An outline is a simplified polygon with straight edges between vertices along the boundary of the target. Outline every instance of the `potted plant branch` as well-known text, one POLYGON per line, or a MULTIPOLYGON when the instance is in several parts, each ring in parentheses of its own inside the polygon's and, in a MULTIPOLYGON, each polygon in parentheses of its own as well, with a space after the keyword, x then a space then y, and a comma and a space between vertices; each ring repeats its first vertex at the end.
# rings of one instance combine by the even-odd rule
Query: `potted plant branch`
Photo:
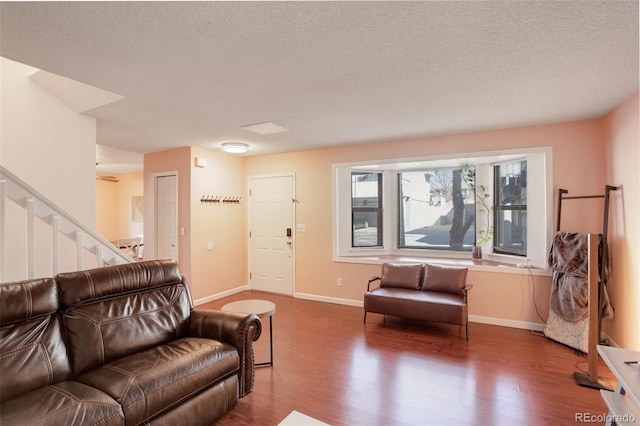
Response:
POLYGON ((493 238, 494 232, 491 222, 490 212, 492 208, 488 203, 490 195, 485 185, 476 185, 476 173, 474 168, 467 164, 462 166, 462 176, 468 188, 474 192, 476 208, 477 214, 482 214, 486 216, 486 221, 475 221, 478 227, 476 244, 472 251, 472 258, 482 258, 482 253, 481 246, 490 242, 493 238))

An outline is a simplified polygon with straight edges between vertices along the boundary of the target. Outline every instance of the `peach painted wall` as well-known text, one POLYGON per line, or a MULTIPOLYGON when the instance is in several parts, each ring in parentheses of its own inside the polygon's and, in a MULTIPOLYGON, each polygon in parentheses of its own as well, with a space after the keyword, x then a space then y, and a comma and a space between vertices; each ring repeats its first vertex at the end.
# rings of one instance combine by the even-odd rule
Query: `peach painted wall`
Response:
MULTIPOLYGON (((296 254, 295 293, 329 299, 342 299, 348 302, 361 303, 368 277, 379 273, 380 265, 341 263, 332 261, 332 164, 453 153, 547 146, 553 149, 553 185, 555 194, 558 187, 569 189, 571 194, 596 193, 602 192, 606 177, 605 147, 601 122, 595 120, 580 122, 406 140, 364 144, 326 149, 246 158, 246 176, 294 171, 296 175, 296 223, 306 224, 306 233, 295 234, 296 254), (339 277, 343 277, 343 287, 338 287, 335 281, 339 277)), ((470 295, 470 313, 479 317, 497 318, 506 321, 543 323, 535 312, 533 297, 535 292, 538 310, 543 318, 547 317, 551 277, 537 275, 532 279, 523 272, 509 273, 492 273, 471 271, 468 280, 476 285, 470 295)), ((601 228, 602 208, 598 207, 594 212, 585 210, 585 206, 563 206, 563 229, 585 232, 596 232, 601 228)))
POLYGON ((120 238, 143 237, 143 222, 133 222, 131 209, 132 197, 137 196, 143 196, 144 188, 143 177, 143 172, 137 172, 117 175, 119 182, 112 182, 96 180, 96 231, 108 240, 112 241, 120 238))
POLYGON ((200 203, 203 195, 224 196, 245 196, 244 160, 241 158, 196 147, 188 147, 148 154, 144 157, 145 235, 145 259, 155 259, 153 174, 174 171, 178 171, 178 228, 184 228, 184 235, 179 236, 179 262, 182 273, 189 283, 193 299, 198 302, 247 285, 247 271, 246 224, 244 203, 237 205, 220 204, 216 205, 200 203), (207 166, 203 168, 195 166, 195 157, 206 160, 207 166), (210 241, 213 249, 207 248, 210 241))
POLYGON ((162 173, 177 173, 178 189, 178 261, 182 275, 190 282, 191 276, 191 235, 190 198, 191 190, 190 186, 191 178, 191 147, 185 147, 160 152, 145 154, 144 159, 144 234, 145 238, 144 249, 144 259, 155 259, 155 221, 154 212, 155 198, 154 175, 162 173), (180 232, 184 228, 184 233, 180 232))
POLYGON ((96 180, 96 232, 106 239, 111 241, 115 239, 118 232, 118 224, 115 218, 116 214, 117 192, 118 192, 117 183, 104 181, 100 180, 96 180))
POLYGON ((242 158, 225 153, 192 147, 191 156, 191 253, 191 284, 192 295, 195 301, 247 285, 247 248, 246 244, 245 191, 244 162, 242 158), (200 201, 203 196, 242 197, 242 204, 204 203, 200 201), (195 167, 195 157, 206 160, 206 167, 195 167), (209 242, 213 246, 209 250, 209 242))
POLYGON ((637 169, 640 164, 639 95, 636 94, 603 119, 606 133, 608 167, 608 180, 611 185, 621 185, 620 191, 612 192, 611 203, 610 247, 612 271, 608 287, 610 296, 615 309, 615 319, 605 322, 605 330, 617 345, 640 352, 640 269, 639 265, 640 253, 640 180, 637 169))

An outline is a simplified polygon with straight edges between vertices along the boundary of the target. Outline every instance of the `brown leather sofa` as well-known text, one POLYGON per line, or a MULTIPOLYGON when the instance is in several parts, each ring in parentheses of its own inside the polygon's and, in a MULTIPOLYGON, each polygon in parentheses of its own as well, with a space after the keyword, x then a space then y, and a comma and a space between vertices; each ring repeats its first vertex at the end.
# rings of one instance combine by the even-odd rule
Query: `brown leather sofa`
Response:
POLYGON ((252 391, 254 376, 253 342, 261 335, 261 325, 258 316, 217 311, 194 310, 188 286, 174 261, 147 261, 71 273, 61 273, 58 277, 0 284, 0 425, 136 425, 141 424, 210 425, 237 404, 238 400, 252 391))
POLYGON ((364 320, 365 324, 368 312, 419 320, 464 326, 467 341, 469 337, 467 292, 473 287, 466 283, 468 268, 456 267, 434 264, 400 264, 384 263, 381 276, 369 279, 364 297, 364 320), (371 289, 371 284, 380 280, 379 287, 371 289))

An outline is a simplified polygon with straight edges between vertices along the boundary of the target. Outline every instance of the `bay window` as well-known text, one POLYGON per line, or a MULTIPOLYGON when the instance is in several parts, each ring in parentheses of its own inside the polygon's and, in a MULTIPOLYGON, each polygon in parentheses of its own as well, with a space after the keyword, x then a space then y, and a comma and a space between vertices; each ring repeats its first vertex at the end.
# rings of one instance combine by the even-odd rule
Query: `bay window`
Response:
POLYGON ((526 263, 541 267, 546 266, 546 256, 552 235, 552 215, 551 149, 547 147, 497 151, 360 163, 334 164, 334 229, 333 234, 334 260, 352 262, 393 261, 397 259, 414 259, 440 257, 469 259, 473 245, 483 243, 484 259, 497 260, 503 263, 526 263), (474 189, 481 186, 487 189, 486 202, 491 208, 489 214, 477 205, 474 189), (485 238, 487 226, 491 226, 493 236, 490 240, 485 238), (469 170, 475 179, 471 184, 467 178, 469 170))

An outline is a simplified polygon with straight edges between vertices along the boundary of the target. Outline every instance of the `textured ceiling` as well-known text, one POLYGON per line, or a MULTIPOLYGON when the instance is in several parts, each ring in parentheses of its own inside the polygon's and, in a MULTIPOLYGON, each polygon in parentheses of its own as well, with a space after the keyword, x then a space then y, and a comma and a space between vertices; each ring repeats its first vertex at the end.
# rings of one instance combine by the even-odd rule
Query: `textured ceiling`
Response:
POLYGON ((252 146, 247 156, 348 144, 597 118, 601 117, 638 90, 638 1, 531 1, 447 2, 5 2, 0 5, 0 55, 120 95, 125 99, 86 112, 98 119, 98 144, 142 154, 187 145, 217 149, 223 141, 244 141, 252 146), (270 121, 287 128, 290 132, 261 136, 240 127, 270 121))

